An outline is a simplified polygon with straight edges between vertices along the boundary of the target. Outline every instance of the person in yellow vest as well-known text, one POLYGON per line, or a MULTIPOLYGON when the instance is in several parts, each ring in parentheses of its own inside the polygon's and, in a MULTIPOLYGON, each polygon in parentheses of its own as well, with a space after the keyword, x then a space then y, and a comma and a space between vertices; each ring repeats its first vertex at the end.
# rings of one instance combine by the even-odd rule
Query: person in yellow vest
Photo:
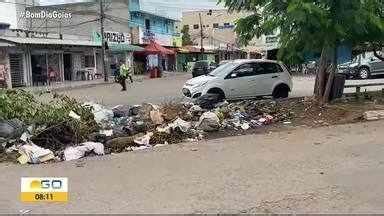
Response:
POLYGON ((126 79, 129 78, 132 84, 133 82, 132 76, 131 72, 131 68, 128 65, 123 62, 122 62, 120 66, 119 83, 120 83, 122 87, 122 91, 126 91, 126 79))

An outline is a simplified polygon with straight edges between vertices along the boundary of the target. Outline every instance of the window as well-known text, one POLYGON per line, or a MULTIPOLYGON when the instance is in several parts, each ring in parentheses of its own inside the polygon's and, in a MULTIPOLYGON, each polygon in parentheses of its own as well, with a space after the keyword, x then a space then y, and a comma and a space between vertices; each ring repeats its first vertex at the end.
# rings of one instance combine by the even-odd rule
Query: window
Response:
POLYGON ((209 28, 210 26, 211 25, 206 25, 206 28, 209 28))
POLYGON ((224 27, 229 27, 230 25, 230 23, 224 23, 224 27))
POLYGON ((280 65, 273 63, 257 63, 259 64, 255 64, 255 71, 256 75, 267 74, 279 73, 283 72, 283 70, 280 65))
POLYGON ((213 28, 219 28, 219 24, 217 23, 213 23, 213 28))
POLYGON ((244 64, 240 66, 235 70, 234 74, 236 74, 236 77, 244 77, 251 76, 255 75, 254 66, 253 64, 244 64))
POLYGON ((150 20, 149 19, 145 19, 145 28, 146 30, 150 30, 151 26, 150 25, 150 20))
POLYGON ((196 25, 193 25, 194 30, 195 29, 199 29, 199 25, 198 24, 194 24, 196 25))
POLYGON ((189 30, 189 25, 184 25, 183 28, 189 30))

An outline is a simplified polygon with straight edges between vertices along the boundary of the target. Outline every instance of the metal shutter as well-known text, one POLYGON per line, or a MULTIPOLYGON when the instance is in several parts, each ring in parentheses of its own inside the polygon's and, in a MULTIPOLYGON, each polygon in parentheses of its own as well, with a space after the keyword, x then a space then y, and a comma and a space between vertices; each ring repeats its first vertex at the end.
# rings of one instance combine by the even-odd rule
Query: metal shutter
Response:
POLYGON ((11 54, 9 55, 10 65, 12 88, 25 86, 24 80, 23 63, 23 59, 21 54, 11 54))

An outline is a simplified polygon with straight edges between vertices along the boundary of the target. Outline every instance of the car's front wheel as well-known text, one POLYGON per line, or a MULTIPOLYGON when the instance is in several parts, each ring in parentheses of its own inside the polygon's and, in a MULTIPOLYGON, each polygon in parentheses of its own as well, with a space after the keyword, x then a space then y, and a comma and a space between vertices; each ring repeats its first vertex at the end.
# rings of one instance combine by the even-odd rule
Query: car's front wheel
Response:
POLYGON ((361 67, 363 68, 360 68, 359 73, 358 75, 360 79, 368 79, 370 77, 370 73, 369 68, 365 67, 361 67))
POLYGON ((290 91, 289 87, 288 87, 284 85, 281 85, 279 86, 274 90, 272 95, 274 99, 279 99, 288 98, 289 96, 289 91, 290 91))

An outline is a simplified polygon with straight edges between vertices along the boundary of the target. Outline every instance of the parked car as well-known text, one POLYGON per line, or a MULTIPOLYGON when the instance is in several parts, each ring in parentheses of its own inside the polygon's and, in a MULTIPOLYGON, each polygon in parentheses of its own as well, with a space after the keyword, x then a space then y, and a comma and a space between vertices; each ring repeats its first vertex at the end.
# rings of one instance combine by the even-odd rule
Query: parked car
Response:
POLYGON ((384 61, 382 61, 375 56, 373 52, 366 52, 368 53, 364 53, 357 56, 350 62, 338 65, 338 72, 347 76, 347 78, 351 78, 352 77, 362 79, 367 79, 371 77, 372 76, 377 75, 384 74, 384 61))
POLYGON ((196 77, 208 74, 209 73, 216 68, 216 65, 214 63, 210 63, 210 62, 206 60, 196 61, 192 68, 192 76, 195 77, 196 77))
POLYGON ((281 63, 269 60, 255 59, 249 60, 235 60, 222 65, 217 68, 207 75, 202 76, 191 79, 186 82, 182 90, 183 94, 187 97, 195 99, 207 94, 217 94, 221 100, 225 99, 229 100, 253 98, 263 96, 272 96, 275 98, 287 98, 292 88, 292 79, 286 67, 281 63))

